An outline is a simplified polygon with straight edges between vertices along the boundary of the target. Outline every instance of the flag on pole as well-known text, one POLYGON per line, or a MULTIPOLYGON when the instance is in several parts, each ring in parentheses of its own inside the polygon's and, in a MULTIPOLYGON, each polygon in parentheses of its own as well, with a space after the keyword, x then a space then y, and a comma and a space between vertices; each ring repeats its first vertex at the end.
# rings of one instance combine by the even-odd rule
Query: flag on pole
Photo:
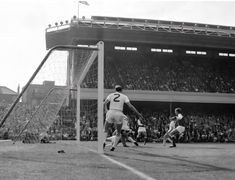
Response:
POLYGON ((88 2, 86 1, 79 1, 79 3, 89 6, 88 2))

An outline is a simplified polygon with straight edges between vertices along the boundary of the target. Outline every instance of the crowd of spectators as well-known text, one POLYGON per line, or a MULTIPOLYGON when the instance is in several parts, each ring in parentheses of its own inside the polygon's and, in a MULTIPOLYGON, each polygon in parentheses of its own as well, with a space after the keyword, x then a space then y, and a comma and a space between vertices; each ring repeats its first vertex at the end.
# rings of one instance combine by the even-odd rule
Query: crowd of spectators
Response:
MULTIPOLYGON (((117 83, 121 85, 126 89, 131 90, 141 90, 164 91, 198 92, 227 93, 235 93, 235 62, 222 59, 214 59, 206 57, 193 57, 189 56, 183 57, 169 56, 158 56, 154 54, 138 53, 113 52, 112 57, 107 55, 105 58, 105 69, 104 76, 105 74, 104 84, 105 88, 112 89, 117 83)), ((96 87, 97 77, 88 73, 88 75, 82 87, 96 87)))
MULTIPOLYGON (((186 123, 186 132, 177 139, 181 142, 235 142, 235 115, 231 112, 209 113, 204 113, 195 111, 195 113, 189 112, 188 111, 185 117, 186 123)), ((146 125, 147 129, 148 136, 148 140, 151 141, 161 142, 163 136, 168 129, 169 119, 169 113, 165 111, 156 111, 146 108, 148 109, 142 109, 142 113, 145 119, 142 123, 146 125)), ((72 110, 65 108, 60 111, 58 117, 50 128, 49 131, 54 140, 61 139, 75 139, 76 135, 75 125, 76 121, 74 112, 69 112, 72 110)), ((88 102, 83 110, 80 123, 80 130, 81 140, 97 140, 97 119, 96 112, 94 112, 94 108, 90 108, 91 105, 95 106, 93 101, 90 105, 88 102)), ((24 125, 25 118, 30 116, 30 110, 24 105, 18 107, 19 111, 24 113, 15 114, 14 120, 15 124, 6 124, 1 130, 0 138, 8 138, 8 133, 14 128, 22 129, 22 124, 24 125)), ((134 132, 133 136, 136 137, 138 128, 136 116, 130 116, 130 126, 134 132)), ((8 105, 0 105, 0 115, 2 118, 8 107, 8 105)), ((16 134, 18 129, 14 129, 16 134)))
MULTIPOLYGON (((193 113, 195 114, 190 114, 185 116, 186 124, 186 130, 183 134, 178 137, 178 141, 183 143, 210 142, 235 142, 235 115, 233 114, 211 115, 213 114, 200 114, 193 113)), ((146 113, 143 113, 145 119, 142 123, 146 125, 148 137, 148 141, 153 142, 162 142, 162 137, 167 131, 169 127, 169 116, 165 113, 150 112, 146 111, 146 113)), ((83 117, 81 123, 81 139, 86 141, 93 140, 97 140, 97 125, 92 123, 94 121, 90 121, 89 118, 83 117)), ((130 120, 130 126, 133 131, 133 138, 136 138, 138 129, 137 120, 134 116, 129 116, 130 120)))
MULTIPOLYGON (((235 114, 216 114, 194 113, 190 113, 185 116, 186 124, 186 128, 185 133, 179 136, 178 139, 181 142, 235 142, 235 114)), ((149 140, 154 141, 162 141, 162 137, 167 131, 169 127, 169 123, 170 123, 168 115, 163 113, 147 112, 143 117, 147 117, 144 123, 147 125, 147 129, 149 140)), ((135 124, 133 127, 136 132, 135 124)))
MULTIPOLYGON (((30 123, 26 126, 26 130, 24 127, 32 118, 38 107, 38 106, 27 105, 27 104, 21 102, 16 105, 14 109, 3 125, 0 129, 0 139, 13 139, 19 135, 23 129, 25 133, 22 133, 18 140, 24 138, 26 131, 30 137, 37 136, 39 136, 38 131, 40 131, 41 126, 45 126, 45 123, 39 119, 40 117, 36 119, 33 120, 40 120, 40 122, 34 122, 36 121, 30 123)), ((69 108, 67 106, 64 106, 60 109, 59 113, 55 119, 53 125, 52 123, 47 133, 51 134, 52 139, 56 140, 63 139, 75 139, 76 134, 75 133, 75 128, 74 126, 76 118, 74 109, 73 111, 69 108)), ((0 102, 0 122, 8 110, 10 108, 11 104, 4 103, 0 102)))
MULTIPOLYGON (((32 116, 33 112, 34 112, 36 107, 32 106, 29 106, 23 103, 18 103, 15 107, 11 114, 9 115, 4 124, 1 128, 0 131, 0 139, 14 138, 16 134, 19 134, 22 129, 27 122, 32 116)), ((11 106, 11 104, 4 103, 0 102, 0 118, 1 122, 4 116, 10 108, 11 106)))
POLYGON ((186 57, 178 58, 170 56, 159 57, 154 55, 140 54, 134 55, 130 53, 127 54, 123 53, 116 53, 113 58, 107 58, 105 76, 106 74, 105 83, 105 88, 112 88, 115 82, 119 82, 125 89, 136 90, 144 90, 167 91, 199 92, 208 92, 231 93, 235 93, 235 63, 230 61, 225 63, 224 60, 218 59, 212 60, 208 58, 190 57, 186 57))

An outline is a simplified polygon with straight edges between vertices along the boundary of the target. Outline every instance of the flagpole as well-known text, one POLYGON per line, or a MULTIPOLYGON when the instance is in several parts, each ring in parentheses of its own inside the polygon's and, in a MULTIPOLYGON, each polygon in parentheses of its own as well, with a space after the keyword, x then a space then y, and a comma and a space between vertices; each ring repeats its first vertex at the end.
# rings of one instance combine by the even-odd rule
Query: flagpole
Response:
POLYGON ((87 6, 89 6, 88 2, 86 1, 78 1, 78 4, 77 9, 78 7, 77 12, 77 18, 79 22, 79 3, 83 4, 87 6))
POLYGON ((77 18, 79 22, 79 4, 80 2, 78 0, 78 5, 77 14, 77 18))

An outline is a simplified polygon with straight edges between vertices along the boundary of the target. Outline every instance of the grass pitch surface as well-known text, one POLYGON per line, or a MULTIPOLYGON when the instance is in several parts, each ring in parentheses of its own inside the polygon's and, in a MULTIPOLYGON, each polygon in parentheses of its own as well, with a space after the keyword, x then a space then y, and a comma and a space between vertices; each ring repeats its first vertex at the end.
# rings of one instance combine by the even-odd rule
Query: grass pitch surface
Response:
POLYGON ((0 179, 3 180, 53 180, 73 180, 77 179, 86 180, 133 180, 144 179, 129 170, 119 165, 108 160, 108 158, 132 168, 137 172, 145 174, 154 179, 166 180, 187 180, 191 179, 200 180, 223 180, 234 179, 235 175, 235 144, 178 144, 177 148, 173 148, 163 147, 162 144, 142 144, 138 147, 132 146, 126 148, 119 145, 114 152, 110 152, 108 147, 105 148, 105 157, 91 151, 88 149, 95 149, 97 142, 82 142, 79 144, 73 141, 59 141, 54 144, 24 144, 17 142, 14 146, 11 141, 2 141, 0 144, 0 179), (64 150, 66 153, 58 153, 59 150, 64 150))

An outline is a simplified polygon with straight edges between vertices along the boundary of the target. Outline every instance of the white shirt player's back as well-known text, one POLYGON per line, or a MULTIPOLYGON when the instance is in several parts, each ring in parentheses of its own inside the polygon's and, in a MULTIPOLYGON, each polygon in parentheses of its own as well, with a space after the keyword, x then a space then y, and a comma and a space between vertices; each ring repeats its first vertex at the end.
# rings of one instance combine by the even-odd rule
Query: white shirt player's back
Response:
POLYGON ((113 110, 118 110, 123 111, 124 102, 125 103, 130 102, 128 97, 125 95, 121 93, 117 92, 109 94, 107 98, 110 102, 110 108, 108 109, 113 110))

